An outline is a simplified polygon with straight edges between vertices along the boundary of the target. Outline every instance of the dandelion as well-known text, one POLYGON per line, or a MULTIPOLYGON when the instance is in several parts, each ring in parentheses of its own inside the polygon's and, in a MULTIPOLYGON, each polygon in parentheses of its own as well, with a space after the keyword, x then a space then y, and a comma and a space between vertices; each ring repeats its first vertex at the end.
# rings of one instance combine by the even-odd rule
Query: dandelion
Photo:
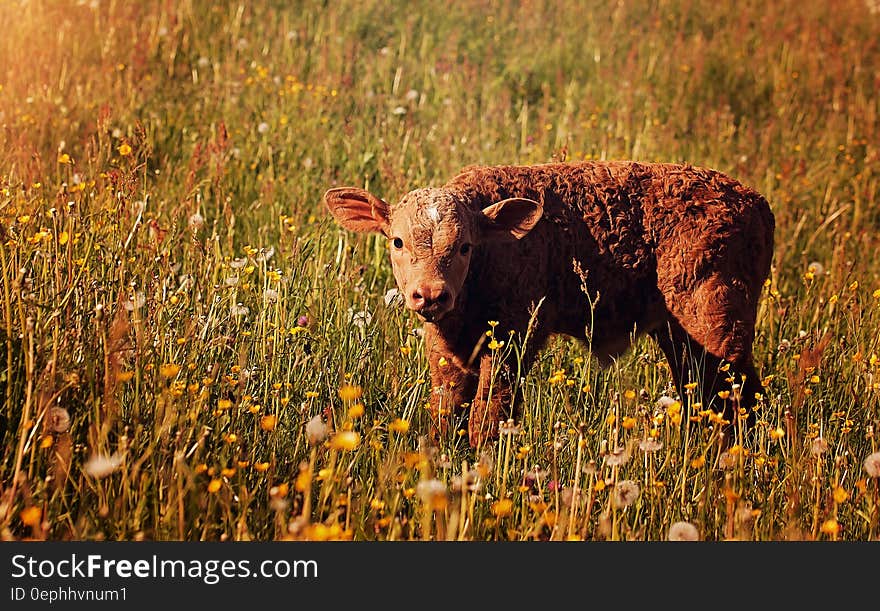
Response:
POLYGON ((346 402, 354 401, 358 399, 362 396, 362 389, 360 386, 345 384, 338 391, 341 399, 346 402))
POLYGON ((265 289, 263 294, 264 298, 267 302, 273 303, 278 301, 279 294, 277 290, 269 288, 265 289))
POLYGON ((658 451, 663 448, 663 443, 652 437, 650 437, 643 440, 639 443, 639 447, 642 451, 646 453, 650 453, 658 451))
POLYGON ((19 516, 21 520, 26 526, 35 527, 40 524, 42 517, 42 510, 38 507, 32 506, 24 509, 20 512, 19 516))
POLYGON ((208 492, 213 494, 219 491, 222 485, 222 479, 215 478, 210 481, 207 487, 208 492))
POLYGON ((409 431, 410 425, 409 421, 405 419, 400 418, 396 418, 389 426, 390 430, 400 434, 404 434, 409 431))
POLYGON ((203 216, 200 213, 196 212, 189 217, 188 221, 188 225, 191 230, 196 231, 202 228, 204 224, 205 220, 203 216))
POLYGON ((607 466, 624 466, 630 459, 630 454, 629 449, 623 446, 619 446, 612 451, 612 452, 605 456, 604 461, 607 466))
POLYGON ((268 132, 270 128, 267 122, 262 122, 257 125, 257 130, 260 134, 264 134, 268 132))
POLYGON ((828 450, 829 446, 826 440, 822 437, 817 437, 811 442, 810 451, 813 456, 819 456, 824 453, 828 450))
POLYGON ((278 421, 277 416, 273 415, 266 415, 260 418, 260 426, 262 430, 269 432, 275 429, 277 425, 278 421))
POLYGON ((319 415, 317 415, 310 419, 306 426, 306 436, 310 445, 314 446, 322 442, 326 437, 328 433, 328 428, 319 415))
POLYGON ((64 433, 70 428, 70 416, 67 410, 61 407, 56 407, 49 408, 46 418, 46 422, 49 430, 55 433, 64 433))
POLYGON ((160 365, 159 370, 160 376, 166 379, 171 379, 177 376, 181 368, 180 365, 175 364, 171 363, 160 365))
POLYGON ((113 473, 118 469, 122 462, 122 457, 117 454, 109 455, 93 455, 83 466, 83 471, 88 475, 97 479, 103 478, 113 473))
POLYGON ((263 472, 267 471, 271 463, 267 462, 255 462, 253 465, 253 469, 258 472, 263 472))
POLYGON ((230 399, 219 399, 216 407, 220 410, 227 410, 232 407, 233 403, 230 399))
POLYGON ((625 508, 633 504, 638 498, 640 494, 640 490, 638 484, 632 480, 624 480, 617 483, 613 490, 612 499, 612 503, 615 507, 620 509, 625 508))
POLYGON ((429 480, 423 480, 419 481, 416 487, 416 493, 427 506, 434 510, 443 510, 446 506, 448 501, 447 490, 444 483, 434 478, 429 480))
POLYGON ((637 420, 633 417, 628 416, 621 419, 621 427, 627 430, 633 429, 637 425, 637 420))
POLYGON ((627 389, 624 393, 624 398, 628 400, 633 400, 636 396, 636 395, 635 391, 631 389, 627 389))
POLYGON ((332 449, 339 450, 350 451, 356 449, 360 442, 360 436, 357 432, 351 431, 342 431, 335 434, 330 443, 332 449))
POLYGON ((785 435, 785 430, 781 427, 776 427, 775 429, 770 431, 769 435, 770 435, 771 439, 776 440, 782 439, 785 435))
POLYGON ((117 150, 120 156, 124 157, 129 156, 132 152, 132 148, 128 143, 124 143, 117 147, 117 150))
POLYGON ((838 505, 843 503, 849 498, 849 494, 842 486, 837 486, 834 490, 832 495, 834 500, 838 505))
POLYGON ((840 530, 840 526, 837 520, 833 518, 831 518, 824 521, 820 529, 822 533, 831 536, 836 536, 840 530))
POLYGON ((249 308, 240 303, 232 306, 230 311, 233 316, 240 317, 247 316, 249 312, 249 308))
POLYGON ((359 418, 363 416, 365 409, 363 403, 354 403, 348 410, 348 416, 353 419, 359 418))
POLYGON ((667 541, 699 541, 699 533, 696 527, 691 523, 684 521, 679 521, 671 524, 667 537, 667 541))
POLYGON ((58 155, 57 162, 60 164, 64 165, 71 164, 72 162, 70 155, 66 153, 63 153, 58 155))
POLYGON ((513 507, 513 501, 510 499, 501 499, 492 504, 492 512, 496 517, 501 518, 511 515, 513 507))
POLYGON ((863 463, 864 469, 870 478, 880 478, 880 452, 874 452, 865 459, 863 463))

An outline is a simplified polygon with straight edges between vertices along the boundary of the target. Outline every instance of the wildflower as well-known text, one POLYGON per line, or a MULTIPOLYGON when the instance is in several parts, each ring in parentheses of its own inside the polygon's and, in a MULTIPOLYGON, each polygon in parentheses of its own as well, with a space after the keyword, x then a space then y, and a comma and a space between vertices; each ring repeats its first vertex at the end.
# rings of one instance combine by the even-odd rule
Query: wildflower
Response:
POLYGON ((268 432, 273 430, 276 428, 278 420, 277 416, 273 415, 267 415, 260 418, 260 425, 261 429, 268 432))
POLYGON ((722 390, 717 393, 719 397, 723 400, 724 400, 728 399, 730 395, 730 391, 724 390, 722 390))
POLYGON ((622 419, 621 423, 621 427, 627 430, 633 429, 636 426, 637 422, 635 418, 627 416, 622 419))
POLYGON ((269 131, 269 127, 268 123, 264 122, 262 122, 257 126, 257 130, 260 134, 264 134, 269 131))
POLYGON ((401 434, 408 432, 410 425, 409 421, 405 419, 397 418, 389 425, 389 429, 395 432, 401 434))
POLYGON ((771 439, 777 440, 782 439, 785 435, 785 430, 781 427, 776 427, 775 429, 770 431, 769 435, 770 435, 771 439))
POLYGON ((691 468, 696 469, 702 468, 705 464, 706 460, 706 456, 699 456, 699 457, 692 459, 690 463, 691 468))
POLYGON ((359 399, 362 395, 362 387, 346 384, 339 389, 339 395, 342 400, 347 402, 352 401, 359 399))
POLYGON ((73 163, 72 162, 72 161, 69 154, 65 153, 63 153, 58 155, 57 162, 64 165, 73 163))
POLYGON ((808 273, 811 273, 816 276, 820 276, 824 274, 825 268, 821 263, 817 261, 813 261, 807 266, 808 273))
POLYGON ((349 408, 348 412, 348 416, 353 419, 359 418, 363 416, 365 409, 363 403, 355 403, 349 408))
POLYGON ((70 416, 67 410, 61 407, 54 406, 47 411, 46 422, 49 430, 55 433, 64 433, 70 428, 70 416))
POLYGON ((501 518, 511 515, 513 507, 513 501, 510 499, 501 499, 492 504, 492 512, 496 517, 501 518))
POLYGON ((258 472, 263 472, 267 471, 271 463, 267 462, 256 462, 253 466, 254 470, 258 472))
POLYGON ((650 437, 643 440, 639 443, 639 448, 644 452, 649 453, 658 451, 663 448, 663 443, 652 437, 650 437))
POLYGON ((613 489, 612 500, 612 504, 617 508, 624 508, 630 506, 638 499, 640 492, 638 484, 632 480, 624 480, 617 483, 613 489))
POLYGON ((438 366, 443 367, 447 365, 448 363, 447 359, 446 358, 441 356, 438 361, 438 366))
POLYGON ((221 488, 222 484, 222 479, 215 478, 210 481, 207 487, 208 493, 216 493, 221 488))
POLYGON ((217 404, 217 408, 220 410, 226 410, 232 407, 233 402, 231 400, 227 399, 220 399, 217 404))
POLYGON ((876 478, 880 477, 880 452, 874 452, 865 459, 863 465, 864 469, 869 477, 876 478))
POLYGON ((419 481, 416 487, 416 493, 426 505, 435 510, 441 510, 445 508, 448 501, 447 494, 447 490, 445 484, 435 479, 423 480, 419 481))
POLYGON ((509 419, 499 427, 499 435, 516 435, 521 431, 521 427, 515 425, 514 419, 509 419))
POLYGON ((612 451, 612 452, 605 456, 604 461, 607 466, 624 466, 629 460, 631 455, 627 447, 619 446, 612 451))
POLYGON ((504 346, 505 342, 503 341, 500 342, 493 338, 489 343, 488 346, 490 350, 497 350, 500 348, 504 346))
POLYGON ((667 541, 699 541, 699 533, 696 527, 692 523, 681 521, 671 524, 667 537, 667 541))
POLYGON ((837 486, 834 490, 832 495, 835 503, 840 504, 844 503, 849 497, 849 493, 841 486, 837 486))
POLYGON ((19 516, 22 522, 27 526, 33 527, 38 526, 42 518, 42 510, 38 507, 32 506, 24 509, 20 512, 19 516))
POLYGON ((100 479, 109 475, 118 469, 122 462, 122 457, 117 454, 108 456, 104 455, 94 455, 83 465, 83 471, 88 475, 100 479))
POLYGON ((627 389, 624 393, 624 398, 628 400, 633 400, 636 396, 636 395, 635 391, 631 389, 627 389))
POLYGON ((117 147, 117 150, 120 156, 124 157, 130 155, 132 152, 132 148, 128 143, 124 143, 117 147))
POLYGON ((310 419, 306 426, 306 436, 310 444, 314 446, 322 442, 326 437, 328 432, 328 428, 319 415, 317 415, 310 419))
POLYGON ((247 316, 249 312, 249 308, 240 303, 232 306, 230 310, 232 315, 238 317, 247 316))
POLYGON ((160 365, 159 370, 161 377, 168 379, 174 378, 177 375, 181 368, 180 365, 175 364, 171 363, 160 365))
POLYGON ((351 431, 343 431, 335 434, 331 441, 331 448, 338 450, 350 451, 356 449, 360 442, 360 436, 357 432, 351 431))
POLYGON ((264 289, 264 299, 268 302, 273 303, 278 301, 279 294, 277 290, 269 288, 264 289))
POLYGON ((311 470, 307 467, 301 468, 296 478, 294 485, 295 490, 299 492, 304 492, 310 488, 313 474, 311 470))
POLYGON ((822 533, 827 535, 834 536, 838 534, 840 530, 840 526, 837 520, 833 518, 831 518, 824 521, 820 529, 822 533))
POLYGON ((824 453, 828 450, 828 444, 826 440, 822 437, 816 437, 811 443, 810 451, 813 456, 818 456, 824 453))

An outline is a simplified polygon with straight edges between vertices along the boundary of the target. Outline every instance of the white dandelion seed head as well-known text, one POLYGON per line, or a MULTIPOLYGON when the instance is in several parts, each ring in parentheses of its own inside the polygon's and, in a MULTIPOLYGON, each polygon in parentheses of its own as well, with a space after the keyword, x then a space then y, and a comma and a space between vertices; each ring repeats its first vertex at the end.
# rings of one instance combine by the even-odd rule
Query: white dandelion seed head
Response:
POLYGON ((607 466, 624 466, 630 459, 630 453, 627 447, 623 446, 619 446, 605 456, 604 461, 607 466))
POLYGON ((247 263, 247 259, 243 257, 233 259, 229 264, 229 267, 236 269, 243 268, 247 263))
POLYGON ((403 305, 404 301, 403 297, 398 289, 395 287, 388 289, 384 295, 383 300, 386 306, 398 306, 403 305))
POLYGON ((261 134, 266 134, 269 130, 269 126, 267 122, 260 122, 257 127, 257 131, 261 134))
POLYGON ((277 290, 269 288, 264 290, 264 299, 268 302, 273 303, 278 301, 279 295, 277 290))
POLYGON ((815 456, 819 456, 823 454, 828 450, 829 446, 826 440, 822 437, 816 437, 811 443, 810 450, 811 454, 815 456))
POLYGON ((825 271, 824 265, 817 261, 813 261, 807 266, 808 271, 812 273, 817 276, 823 275, 825 271))
POLYGON ((314 446, 322 442, 327 437, 328 431, 328 427, 319 415, 316 415, 310 419, 306 426, 305 432, 309 443, 314 446))
POLYGON ((49 430, 55 433, 64 433, 70 428, 70 416, 67 410, 62 407, 55 406, 49 409, 46 416, 46 420, 49 430))
POLYGON ((699 541, 699 533, 696 527, 691 523, 684 521, 680 521, 672 524, 670 527, 667 538, 668 541, 699 541))
POLYGON ((663 448, 663 443, 652 437, 644 439, 639 443, 639 447, 643 452, 650 453, 658 451, 663 448))
POLYGON ((188 222, 189 227, 194 230, 197 230, 202 228, 205 222, 204 218, 200 213, 196 212, 189 217, 188 222))
POLYGON ((116 471, 122 463, 122 457, 117 454, 109 455, 93 455, 83 466, 83 471, 90 476, 99 479, 106 477, 116 471))
POLYGON ((612 504, 617 508, 624 508, 633 504, 638 498, 640 494, 640 490, 638 484, 633 480, 624 480, 617 483, 613 489, 612 498, 612 504))
POLYGON ((676 400, 669 396, 663 395, 656 402, 657 406, 663 409, 666 409, 677 402, 676 400))
POLYGON ((880 452, 874 452, 865 459, 863 465, 864 469, 868 475, 873 478, 880 478, 880 452))
POLYGON ((439 497, 445 497, 448 492, 444 483, 436 479, 431 479, 429 480, 423 480, 419 481, 416 487, 416 493, 424 502, 429 503, 433 500, 439 497))

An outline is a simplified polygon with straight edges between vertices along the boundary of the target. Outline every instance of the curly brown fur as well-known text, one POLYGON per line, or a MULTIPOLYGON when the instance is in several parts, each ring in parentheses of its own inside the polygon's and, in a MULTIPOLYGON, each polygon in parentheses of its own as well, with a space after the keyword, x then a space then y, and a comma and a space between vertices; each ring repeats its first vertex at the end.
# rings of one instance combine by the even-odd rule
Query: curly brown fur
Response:
MULTIPOLYGON (((625 351, 636 336, 645 332, 655 338, 669 361, 676 385, 683 397, 686 382, 697 381, 707 407, 732 371, 742 376, 739 405, 749 417, 761 385, 751 359, 758 299, 769 272, 773 248, 774 219, 767 201, 757 192, 714 170, 689 166, 618 161, 467 168, 440 188, 413 191, 394 207, 359 189, 333 189, 325 195, 326 204, 343 225, 351 229, 381 231, 391 239, 394 274, 409 306, 426 318, 426 339, 433 386, 432 403, 441 429, 449 414, 470 403, 469 438, 474 447, 496 436, 498 420, 517 416, 511 389, 511 363, 505 363, 490 392, 491 356, 484 339, 487 321, 496 320, 499 338, 511 331, 524 336, 536 306, 540 304, 521 365, 526 372, 550 335, 561 333, 589 341, 590 349, 603 364, 625 351), (730 373, 718 373, 721 362, 731 363, 730 373)), ((727 419, 738 417, 728 400, 727 419)))

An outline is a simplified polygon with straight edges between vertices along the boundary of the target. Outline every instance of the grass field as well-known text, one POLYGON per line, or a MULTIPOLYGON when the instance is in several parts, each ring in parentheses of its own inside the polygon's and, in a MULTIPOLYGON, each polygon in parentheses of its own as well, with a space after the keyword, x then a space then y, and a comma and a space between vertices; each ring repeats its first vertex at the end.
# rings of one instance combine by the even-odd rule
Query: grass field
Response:
POLYGON ((880 458, 876 436, 880 422, 880 204, 880 11, 864 0, 564 2, 170 2, 3 0, 0 4, 0 349, 0 532, 5 539, 239 540, 302 539, 615 539, 871 540, 880 537, 880 458), (383 239, 345 233, 321 209, 324 189, 344 185, 363 186, 393 201, 411 188, 442 183, 465 165, 619 158, 690 163, 720 169, 765 194, 776 216, 776 256, 760 309, 755 355, 765 388, 754 433, 721 452, 715 414, 700 409, 696 394, 676 398, 662 353, 647 339, 605 370, 574 340, 554 340, 526 379, 523 422, 503 429, 499 443, 474 452, 455 431, 433 448, 423 438, 429 429, 427 368, 417 318, 384 296, 394 285, 383 239))

